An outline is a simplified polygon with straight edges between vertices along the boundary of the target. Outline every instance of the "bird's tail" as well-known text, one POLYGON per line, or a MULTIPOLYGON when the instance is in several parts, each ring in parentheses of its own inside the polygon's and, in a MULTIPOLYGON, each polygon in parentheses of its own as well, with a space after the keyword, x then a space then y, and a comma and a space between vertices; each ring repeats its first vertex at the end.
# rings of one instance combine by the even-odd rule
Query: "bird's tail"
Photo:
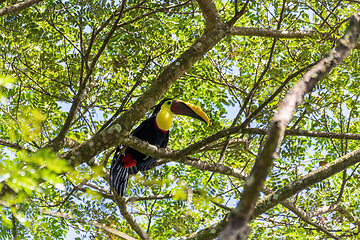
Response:
POLYGON ((121 160, 123 156, 124 155, 115 153, 111 166, 110 171, 110 183, 111 189, 116 191, 116 192, 122 196, 124 196, 126 190, 129 174, 129 168, 124 168, 121 163, 121 160))

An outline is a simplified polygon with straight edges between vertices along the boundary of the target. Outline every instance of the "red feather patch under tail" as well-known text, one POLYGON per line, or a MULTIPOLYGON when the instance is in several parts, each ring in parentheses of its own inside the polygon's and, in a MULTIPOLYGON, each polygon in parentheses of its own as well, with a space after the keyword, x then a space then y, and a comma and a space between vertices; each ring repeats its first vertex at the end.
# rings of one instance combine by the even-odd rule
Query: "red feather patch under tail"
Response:
POLYGON ((135 166, 137 161, 134 159, 133 158, 131 154, 129 153, 127 153, 122 159, 122 163, 124 164, 123 166, 124 168, 128 168, 134 166, 135 166))

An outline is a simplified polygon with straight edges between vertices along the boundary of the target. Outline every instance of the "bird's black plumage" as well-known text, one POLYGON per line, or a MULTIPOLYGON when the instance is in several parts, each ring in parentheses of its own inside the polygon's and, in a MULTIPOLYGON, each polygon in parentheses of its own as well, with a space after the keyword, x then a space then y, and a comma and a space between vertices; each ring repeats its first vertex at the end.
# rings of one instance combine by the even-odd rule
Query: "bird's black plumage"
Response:
MULTIPOLYGON (((192 104, 177 100, 166 98, 159 103, 155 108, 152 115, 138 126, 131 134, 136 137, 149 143, 164 148, 167 146, 169 137, 169 129, 171 128, 173 120, 173 114, 188 116, 202 121, 209 125, 209 117, 201 109, 192 104)), ((157 159, 146 155, 130 147, 125 147, 121 145, 117 147, 111 166, 110 173, 110 183, 112 190, 123 196, 125 192, 128 180, 129 174, 135 174, 139 171, 145 171, 150 169, 155 164, 157 159)))
MULTIPOLYGON (((112 189, 116 190, 116 192, 122 196, 125 194, 127 184, 128 180, 129 174, 135 174, 139 171, 144 171, 148 170, 155 164, 157 159, 143 154, 132 148, 119 145, 116 150, 111 166, 110 173, 110 184, 112 189), (129 157, 130 154, 131 158, 136 160, 136 164, 131 167, 124 167, 124 162, 122 161, 125 156, 129 157)), ((163 100, 156 106, 152 115, 147 119, 140 124, 131 134, 136 137, 142 140, 149 142, 150 144, 159 146, 163 148, 167 147, 169 136, 169 131, 164 131, 158 128, 156 122, 156 117, 160 110, 162 105, 167 101, 172 99, 167 98, 163 100)))

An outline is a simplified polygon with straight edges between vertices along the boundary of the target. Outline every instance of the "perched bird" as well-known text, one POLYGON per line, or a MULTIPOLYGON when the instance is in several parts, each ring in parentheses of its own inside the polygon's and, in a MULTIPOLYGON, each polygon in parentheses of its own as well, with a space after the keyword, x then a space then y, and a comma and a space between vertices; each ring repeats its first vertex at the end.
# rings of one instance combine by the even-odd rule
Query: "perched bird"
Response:
MULTIPOLYGON (((192 104, 177 100, 166 98, 159 103, 155 108, 153 114, 139 125, 131 134, 140 139, 148 142, 153 145, 159 146, 163 148, 167 147, 169 136, 169 129, 171 128, 173 120, 173 114, 189 116, 200 120, 209 125, 209 117, 200 109, 192 104)), ((157 159, 146 155, 130 147, 119 145, 116 150, 111 166, 110 173, 110 184, 112 189, 122 196, 125 194, 127 184, 129 176, 129 174, 135 174, 139 171, 144 171, 148 170, 156 163, 157 159)))

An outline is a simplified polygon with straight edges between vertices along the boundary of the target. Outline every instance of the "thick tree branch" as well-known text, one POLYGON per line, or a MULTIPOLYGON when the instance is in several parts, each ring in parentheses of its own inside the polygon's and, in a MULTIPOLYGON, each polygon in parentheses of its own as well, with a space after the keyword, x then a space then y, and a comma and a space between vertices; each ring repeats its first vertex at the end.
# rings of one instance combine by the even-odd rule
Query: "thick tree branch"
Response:
POLYGON ((40 2, 44 0, 29 0, 20 3, 5 7, 1 9, 0 10, 0 16, 1 16, 15 12, 20 11, 26 8, 31 7, 31 6, 40 2))
POLYGON ((220 23, 223 23, 215 5, 213 1, 205 0, 197 0, 198 3, 204 18, 206 22, 206 28, 207 30, 211 29, 220 23))
POLYGON ((336 48, 328 56, 324 58, 312 69, 305 74, 303 78, 293 87, 280 104, 279 108, 272 121, 268 136, 265 142, 265 144, 256 161, 250 176, 246 182, 242 196, 238 205, 231 214, 226 228, 219 237, 220 240, 225 239, 229 240, 236 239, 245 239, 249 233, 248 223, 252 215, 261 189, 268 174, 278 147, 282 140, 286 128, 297 105, 300 104, 305 94, 310 92, 320 80, 324 78, 333 68, 350 54, 350 50, 354 48, 360 32, 360 17, 359 13, 355 13, 351 19, 349 26, 346 31, 344 36, 340 39, 336 48))

